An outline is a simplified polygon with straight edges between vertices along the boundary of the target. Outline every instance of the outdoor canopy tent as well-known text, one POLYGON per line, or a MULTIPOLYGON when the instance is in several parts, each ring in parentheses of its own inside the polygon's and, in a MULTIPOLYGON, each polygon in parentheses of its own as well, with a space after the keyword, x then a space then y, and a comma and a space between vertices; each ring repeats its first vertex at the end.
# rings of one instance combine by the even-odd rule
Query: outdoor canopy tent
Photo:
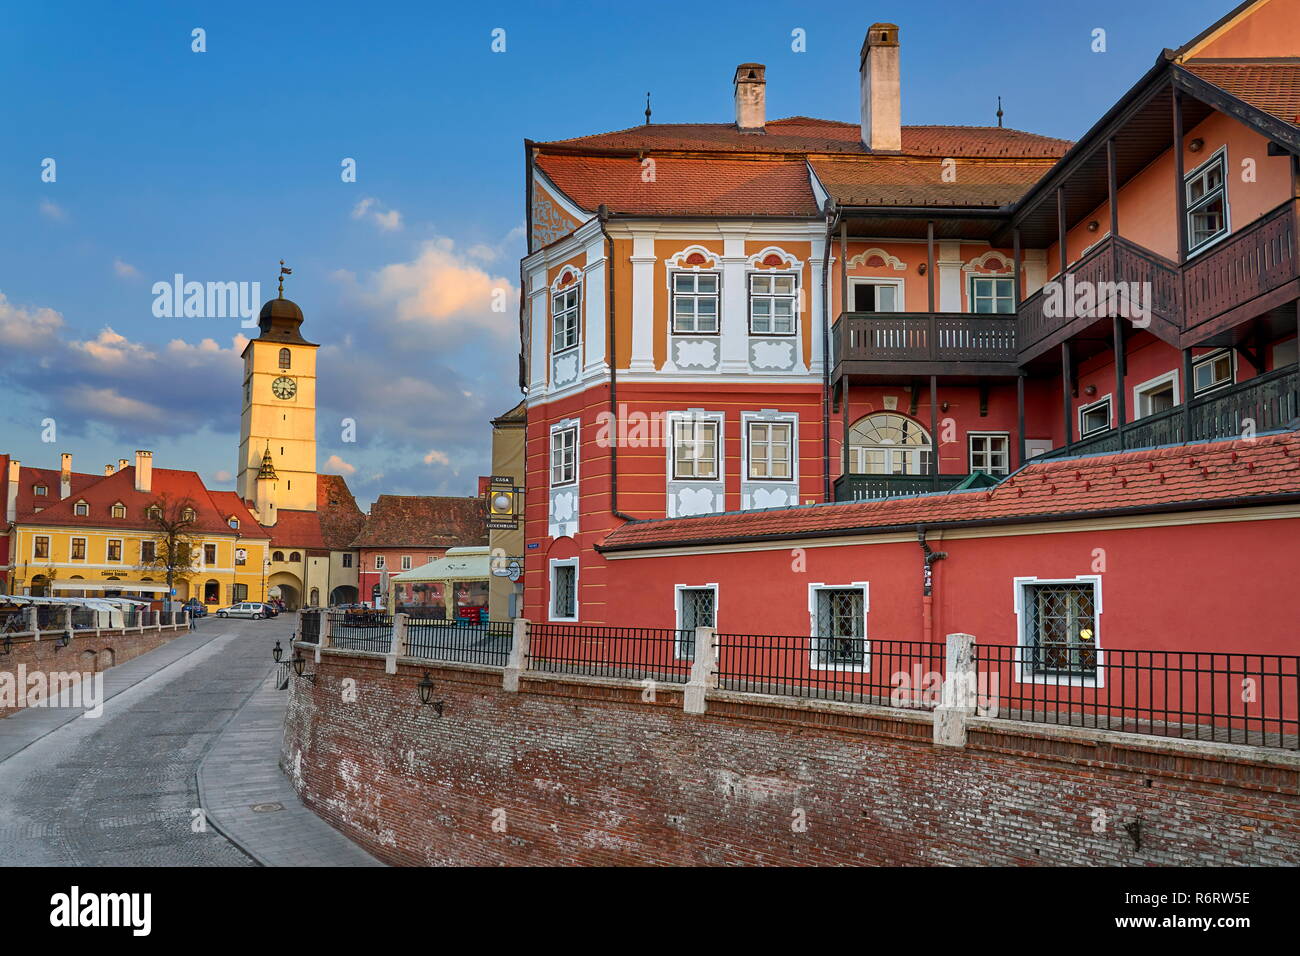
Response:
POLYGON ((489 547, 460 547, 448 549, 444 556, 417 568, 394 575, 390 580, 389 606, 399 612, 428 614, 433 617, 469 618, 476 623, 487 618, 488 585, 491 575, 491 556, 489 547), (450 592, 455 596, 455 614, 448 614, 446 595, 450 592))

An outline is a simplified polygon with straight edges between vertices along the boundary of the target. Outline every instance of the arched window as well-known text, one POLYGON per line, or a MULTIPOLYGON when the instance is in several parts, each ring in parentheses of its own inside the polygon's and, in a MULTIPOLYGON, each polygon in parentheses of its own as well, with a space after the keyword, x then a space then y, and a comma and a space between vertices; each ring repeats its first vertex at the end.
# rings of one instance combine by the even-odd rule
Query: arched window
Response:
POLYGON ((319 606, 320 600, 320 593, 318 588, 312 588, 310 594, 310 605, 314 607, 319 606))
POLYGON ((299 552, 295 551, 290 553, 289 560, 291 562, 297 562, 301 560, 301 556, 299 552))
POLYGON ((274 552, 272 557, 274 561, 279 562, 284 562, 284 553, 278 550, 274 552))
POLYGON ((918 423, 902 415, 891 413, 877 413, 862 418, 851 427, 849 437, 849 472, 855 474, 892 475, 928 474, 933 450, 931 437, 918 423))
POLYGON ((281 348, 279 351, 279 356, 278 363, 280 369, 289 369, 291 366, 291 351, 287 348, 281 348))

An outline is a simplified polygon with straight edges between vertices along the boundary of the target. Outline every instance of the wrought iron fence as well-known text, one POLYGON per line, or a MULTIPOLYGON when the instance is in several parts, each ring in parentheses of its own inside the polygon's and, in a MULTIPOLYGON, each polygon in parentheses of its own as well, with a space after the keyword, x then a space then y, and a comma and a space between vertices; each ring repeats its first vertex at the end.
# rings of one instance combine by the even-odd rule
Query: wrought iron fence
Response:
POLYGON ((994 716, 1009 719, 1198 740, 1300 750, 1300 656, 1249 653, 1120 649, 1059 646, 975 645, 975 667, 988 689, 987 699, 996 709, 994 716))
POLYGON ((384 612, 368 610, 360 613, 329 612, 330 630, 330 645, 341 648, 386 653, 391 649, 393 626, 393 615, 384 612))
POLYGON ((928 710, 939 704, 945 665, 945 644, 937 642, 878 640, 848 636, 792 636, 717 634, 719 687, 738 691, 928 710))
POLYGON ((513 640, 513 624, 509 621, 493 621, 476 624, 461 624, 443 619, 424 619, 412 618, 407 621, 406 636, 406 656, 439 661, 470 663, 504 667, 507 663, 513 640))
POLYGON ((528 669, 566 674, 647 679, 669 683, 684 683, 688 680, 694 655, 695 631, 666 628, 591 626, 548 622, 531 625, 528 669))
POLYGON ((65 626, 65 605, 35 605, 38 631, 52 630, 62 630, 65 626))
POLYGON ((306 611, 300 615, 300 630, 298 638, 302 642, 314 644, 319 643, 320 627, 321 618, 324 612, 306 611))

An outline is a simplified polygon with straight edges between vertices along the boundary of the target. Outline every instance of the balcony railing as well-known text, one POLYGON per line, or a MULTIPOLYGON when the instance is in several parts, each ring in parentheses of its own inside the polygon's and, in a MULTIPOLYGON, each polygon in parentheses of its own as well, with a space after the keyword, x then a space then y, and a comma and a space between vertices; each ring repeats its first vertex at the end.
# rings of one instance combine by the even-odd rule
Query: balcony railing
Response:
POLYGON ((968 475, 899 475, 845 474, 836 479, 834 490, 834 500, 838 502, 869 500, 950 490, 966 479, 968 475))
POLYGON ((1016 317, 1011 315, 953 313, 864 313, 848 312, 841 315, 835 327, 834 360, 837 365, 860 362, 885 363, 1014 363, 1016 359, 1016 317))
MULTIPOLYGON (((1100 283, 1139 283, 1150 290, 1151 316, 1172 332, 1191 332, 1205 322, 1276 289, 1300 275, 1296 261, 1294 204, 1287 202, 1180 267, 1179 265, 1122 237, 1107 237, 1067 269, 1064 276, 1073 278, 1075 289, 1082 283, 1092 283, 1095 295, 1100 283)), ((1018 312, 1017 335, 1020 361, 1025 362, 1057 343, 1051 339, 1078 318, 1071 309, 1062 315, 1046 315, 1044 289, 1024 299, 1018 312)), ((1095 314, 1099 319, 1110 314, 1110 310, 1099 307, 1095 314)))
POLYGON ((1300 417, 1300 373, 1295 366, 1289 366, 1191 400, 1190 416, 1181 405, 1075 441, 1068 450, 1063 446, 1030 460, 1040 460, 1070 455, 1097 454, 1185 442, 1241 437, 1245 433, 1248 421, 1255 433, 1276 429, 1300 417), (1185 427, 1190 419, 1190 435, 1185 427))

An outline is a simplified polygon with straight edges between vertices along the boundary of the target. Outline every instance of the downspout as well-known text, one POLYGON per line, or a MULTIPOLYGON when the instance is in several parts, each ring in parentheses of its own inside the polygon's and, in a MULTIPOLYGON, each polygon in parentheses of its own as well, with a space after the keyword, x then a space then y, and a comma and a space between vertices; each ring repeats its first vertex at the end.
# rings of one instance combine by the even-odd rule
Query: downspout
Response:
POLYGON ((606 316, 608 361, 610 372, 609 401, 610 415, 614 430, 613 439, 610 443, 610 510, 612 515, 625 521, 637 520, 618 509, 618 464, 619 422, 617 398, 617 359, 616 348, 614 250, 613 241, 606 228, 610 212, 605 204, 600 204, 597 213, 600 228, 606 244, 607 312, 606 316))
POLYGON ((922 607, 923 619, 923 642, 932 643, 934 639, 933 590, 933 564, 948 557, 947 552, 936 552, 931 549, 926 539, 927 531, 925 525, 917 525, 918 542, 923 552, 924 558, 923 597, 922 607))
POLYGON ((823 457, 823 498, 825 502, 831 502, 830 453, 829 429, 830 425, 830 369, 831 365, 830 342, 830 307, 829 303, 830 283, 830 251, 833 238, 835 221, 839 217, 837 212, 834 216, 827 214, 827 230, 823 253, 822 328, 823 346, 823 412, 822 435, 823 457))

